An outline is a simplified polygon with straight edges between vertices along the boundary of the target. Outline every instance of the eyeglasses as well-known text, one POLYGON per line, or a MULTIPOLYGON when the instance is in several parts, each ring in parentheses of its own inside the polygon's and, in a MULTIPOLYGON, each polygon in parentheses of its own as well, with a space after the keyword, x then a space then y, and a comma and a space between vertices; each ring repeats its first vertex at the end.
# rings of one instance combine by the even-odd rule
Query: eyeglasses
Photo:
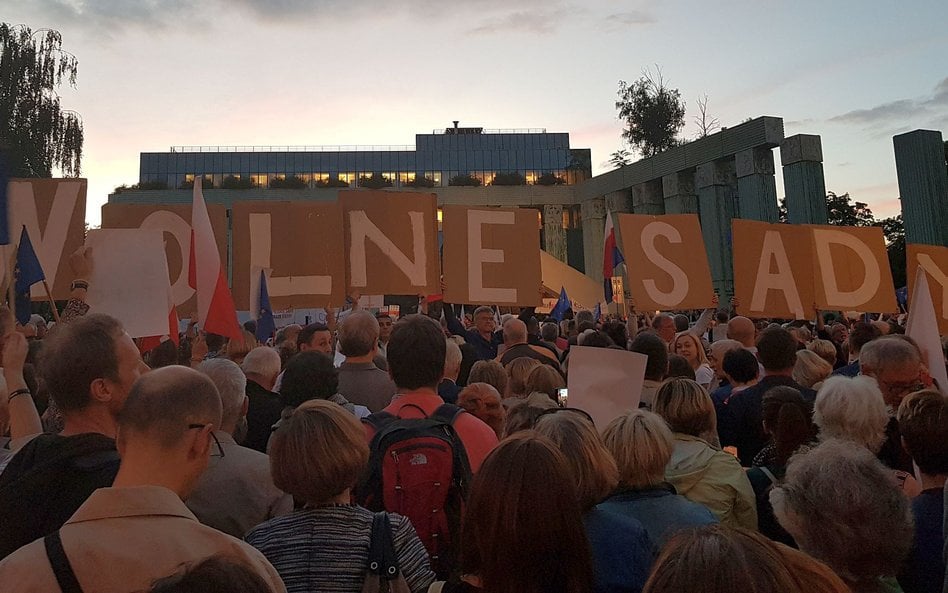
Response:
POLYGON ((583 410, 578 408, 562 407, 558 407, 554 408, 550 408, 543 411, 538 415, 534 423, 534 427, 543 416, 562 412, 570 412, 579 414, 586 418, 591 424, 595 424, 593 419, 590 414, 583 410))
MULTIPOLYGON (((223 458, 225 456, 223 448, 220 442, 216 436, 212 430, 210 434, 217 448, 217 454, 212 453, 211 456, 223 458)), ((188 427, 189 430, 196 429, 203 429, 209 425, 207 424, 189 424, 188 427)))

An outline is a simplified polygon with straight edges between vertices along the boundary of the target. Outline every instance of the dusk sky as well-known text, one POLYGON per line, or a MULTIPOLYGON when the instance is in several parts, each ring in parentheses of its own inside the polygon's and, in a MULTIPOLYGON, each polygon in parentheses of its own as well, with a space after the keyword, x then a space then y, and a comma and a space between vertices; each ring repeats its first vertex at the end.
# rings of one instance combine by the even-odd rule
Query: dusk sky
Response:
MULTIPOLYGON (((82 171, 89 180, 88 221, 98 225, 101 205, 115 185, 137 183, 140 151, 166 151, 174 145, 413 145, 414 134, 448 126, 456 119, 463 125, 491 128, 539 128, 570 133, 572 147, 592 148, 594 174, 607 171, 609 154, 622 146, 614 105, 618 81, 638 79, 643 68, 659 64, 666 80, 680 91, 689 111, 683 137, 695 137, 696 98, 708 93, 710 113, 727 127, 764 114, 784 118, 786 134, 807 133, 822 135, 826 188, 869 203, 878 217, 898 214, 898 193, 891 135, 918 128, 948 131, 948 3, 944 0, 905 1, 817 1, 650 2, 531 0, 473 0, 466 2, 423 0, 204 0, 0 0, 3 21, 62 31, 65 48, 79 59, 78 88, 62 90, 63 107, 80 112, 86 133, 82 171)), ((778 195, 784 195, 778 170, 778 195)))

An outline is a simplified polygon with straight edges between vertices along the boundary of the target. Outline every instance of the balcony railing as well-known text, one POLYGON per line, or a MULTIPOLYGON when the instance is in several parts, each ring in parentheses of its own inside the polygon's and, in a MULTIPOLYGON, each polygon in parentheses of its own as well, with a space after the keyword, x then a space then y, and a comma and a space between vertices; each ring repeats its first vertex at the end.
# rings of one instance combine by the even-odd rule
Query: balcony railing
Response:
POLYGON ((415 151, 415 146, 411 145, 318 145, 278 146, 257 145, 253 146, 170 146, 170 153, 225 153, 248 152, 357 152, 380 151, 415 151))

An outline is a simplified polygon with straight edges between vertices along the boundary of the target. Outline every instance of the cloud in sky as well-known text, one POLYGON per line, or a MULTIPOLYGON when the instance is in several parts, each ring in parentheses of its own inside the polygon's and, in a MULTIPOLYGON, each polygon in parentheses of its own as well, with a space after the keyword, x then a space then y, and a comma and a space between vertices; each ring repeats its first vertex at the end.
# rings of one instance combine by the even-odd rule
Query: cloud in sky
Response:
POLYGON ((948 120, 948 77, 939 82, 931 95, 916 98, 902 99, 881 104, 874 107, 854 110, 832 117, 827 121, 845 124, 860 125, 870 129, 879 128, 890 129, 892 125, 903 124, 908 119, 927 118, 933 121, 941 121, 948 120))

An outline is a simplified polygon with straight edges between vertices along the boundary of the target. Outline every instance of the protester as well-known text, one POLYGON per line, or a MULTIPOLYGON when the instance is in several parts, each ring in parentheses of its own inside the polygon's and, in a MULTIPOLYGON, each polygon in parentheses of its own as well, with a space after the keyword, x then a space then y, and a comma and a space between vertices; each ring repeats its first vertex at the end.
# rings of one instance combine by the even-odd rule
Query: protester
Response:
POLYGON ((592 554, 595 579, 594 592, 642 590, 652 562, 652 545, 642 523, 637 519, 628 515, 612 513, 597 505, 615 489, 618 482, 618 471, 614 459, 605 447, 591 420, 583 412, 569 408, 553 408, 550 413, 540 415, 534 428, 537 433, 550 439, 563 453, 573 481, 577 486, 580 505, 583 510, 583 519, 592 554))
POLYGON ((819 389, 825 379, 833 373, 833 368, 831 364, 824 359, 818 354, 809 350, 804 349, 796 351, 796 362, 792 374, 793 380, 803 387, 815 390, 819 389))
POLYGON ((756 354, 757 350, 756 339, 757 330, 753 322, 746 317, 740 316, 736 316, 728 321, 726 334, 727 338, 739 342, 743 347, 756 354))
POLYGON ((668 368, 665 379, 684 378, 695 381, 696 377, 695 371, 690 362, 683 356, 676 354, 670 354, 668 358, 668 368))
POLYGON ((490 307, 484 306, 476 308, 473 315, 474 321, 474 330, 468 330, 459 322, 451 305, 445 304, 443 308, 448 329, 452 334, 462 336, 467 343, 472 345, 476 351, 478 360, 493 360, 497 358, 499 345, 504 342, 502 336, 495 334, 496 326, 494 312, 490 307))
POLYGON ((562 376, 559 372, 548 365, 539 365, 531 370, 525 383, 525 391, 529 394, 537 392, 546 394, 553 402, 557 401, 559 391, 566 388, 566 384, 562 376))
MULTIPOLYGON (((262 552, 278 571, 290 593, 327 590, 361 592, 368 560, 374 513, 351 503, 351 490, 365 470, 369 454, 362 428, 354 417, 330 402, 314 400, 300 405, 275 433, 271 449, 271 466, 275 485, 305 504, 304 508, 261 524, 247 534, 246 541, 262 552)), ((425 549, 407 518, 389 513, 392 539, 401 571, 413 593, 425 591, 434 578, 425 549)))
POLYGON ((500 394, 494 387, 487 383, 476 382, 468 384, 458 395, 458 405, 492 428, 499 439, 503 437, 506 418, 506 408, 502 405, 500 394))
POLYGON ((542 363, 533 358, 526 357, 522 357, 513 360, 506 366, 507 376, 507 382, 506 391, 504 395, 504 402, 508 407, 530 394, 527 390, 526 383, 527 379, 532 371, 542 363))
POLYGON ((759 364, 755 355, 746 349, 740 347, 728 350, 721 361, 721 373, 726 383, 710 394, 715 407, 719 436, 721 432, 721 422, 729 419, 727 407, 733 396, 757 384, 759 377, 759 364))
POLYGON ((457 404, 460 389, 457 383, 461 365, 462 357, 462 353, 460 347, 450 337, 446 342, 446 353, 443 374, 444 375, 438 386, 438 394, 446 403, 457 404))
POLYGON ((724 356, 730 351, 742 348, 741 343, 734 340, 728 339, 722 338, 711 343, 707 352, 708 363, 714 372, 714 380, 709 391, 713 393, 717 389, 727 385, 727 380, 723 373, 722 364, 724 356))
POLYGON ((667 545, 658 559, 644 593, 762 593, 769 592, 792 593, 851 593, 849 588, 830 568, 800 552, 772 542, 749 530, 710 525, 693 531, 680 533, 667 545))
POLYGON ((122 461, 112 486, 97 489, 50 539, 33 541, 0 562, 0 581, 9 592, 56 591, 59 575, 55 574, 49 556, 60 559, 61 570, 68 574, 67 563, 82 590, 107 593, 145 590, 155 579, 173 573, 182 563, 196 561, 215 554, 225 554, 248 566, 266 581, 274 592, 286 590, 278 575, 260 553, 239 540, 199 523, 183 503, 206 468, 215 447, 212 431, 221 424, 221 400, 210 379, 186 367, 171 366, 143 375, 129 392, 118 420, 118 448, 122 461), (61 551, 56 553, 58 539, 61 551))
POLYGON ((680 530, 718 522, 717 518, 704 506, 691 501, 677 493, 674 487, 665 480, 665 469, 671 459, 674 443, 672 434, 664 420, 656 414, 643 410, 633 410, 613 420, 603 432, 603 442, 615 460, 618 472, 618 490, 598 506, 610 512, 632 517, 642 523, 656 553, 670 537, 680 530))
POLYGON ((96 489, 111 486, 119 467, 119 460, 115 445, 117 418, 136 379, 148 370, 134 343, 117 320, 104 315, 92 314, 58 326, 46 342, 39 372, 65 420, 65 429, 59 434, 43 434, 32 439, 20 449, 0 476, 0 558, 5 557, 18 548, 61 527, 96 489))
POLYGON ((338 380, 338 393, 353 404, 366 407, 370 412, 378 412, 390 403, 396 392, 395 385, 387 373, 376 366, 374 359, 378 355, 379 323, 373 315, 366 311, 359 310, 351 313, 339 323, 338 338, 339 352, 347 358, 339 367, 338 380))
POLYGON ((653 411, 666 421, 673 433, 675 443, 671 458, 666 468, 666 479, 685 497, 708 508, 723 524, 757 529, 757 518, 753 490, 742 468, 735 458, 709 444, 708 439, 716 436, 714 407, 708 394, 694 381, 679 378, 667 381, 657 393, 653 411))
POLYGON ((881 592, 898 590, 894 580, 911 548, 913 535, 910 503, 895 483, 889 472, 866 448, 850 442, 829 440, 805 454, 794 456, 790 461, 784 481, 772 490, 770 497, 777 519, 797 543, 802 551, 827 564, 857 593, 881 592))
POLYGON ((616 321, 608 321, 602 325, 602 332, 611 338, 614 344, 622 349, 628 349, 629 341, 628 331, 624 323, 616 321))
POLYGON ((644 354, 648 357, 646 362, 644 379, 639 406, 647 409, 651 409, 656 394, 668 370, 668 351, 666 346, 657 335, 647 332, 643 332, 634 337, 630 345, 630 351, 644 354))
POLYGON ((293 508, 293 499, 275 487, 270 476, 270 464, 267 455, 237 444, 233 436, 247 412, 246 377, 236 364, 226 359, 212 359, 202 363, 196 369, 211 379, 220 395, 222 406, 222 418, 219 430, 214 430, 214 437, 220 448, 221 456, 213 455, 205 471, 186 502, 188 507, 202 523, 239 538, 243 537, 251 528, 268 519, 290 512, 293 508))
POLYGON ((266 452, 266 447, 273 425, 280 419, 284 404, 280 394, 273 391, 276 381, 281 369, 281 361, 279 353, 272 348, 261 346, 250 351, 244 359, 241 367, 247 379, 246 394, 248 399, 247 422, 247 432, 242 445, 260 452, 266 452))
POLYGON ((832 367, 833 369, 836 361, 836 347, 830 340, 820 339, 814 339, 807 345, 807 349, 817 354, 832 367))
POLYGON ((521 431, 533 429, 538 418, 549 409, 557 409, 558 405, 545 394, 533 394, 509 407, 506 412, 505 430, 504 435, 508 437, 521 431))
POLYGON ((468 376, 468 384, 477 383, 487 383, 494 387, 503 398, 507 390, 508 378, 507 372, 501 364, 493 360, 480 360, 474 363, 468 376))
POLYGON ((912 394, 903 399, 898 412, 899 429, 905 448, 911 456, 921 485, 921 492, 911 501, 915 530, 913 548, 898 580, 905 593, 924 593, 941 591, 945 578, 945 563, 943 552, 945 540, 942 529, 944 515, 943 492, 948 474, 948 399, 937 390, 924 390, 912 394))
POLYGON ((526 324, 518 319, 510 319, 503 325, 503 342, 505 347, 503 353, 498 359, 500 363, 506 367, 514 360, 523 357, 531 358, 559 370, 559 362, 554 352, 545 347, 529 344, 526 324))
POLYGON ((581 519, 582 513, 575 484, 563 455, 551 441, 532 432, 524 432, 507 439, 490 454, 472 484, 462 530, 460 577, 449 582, 445 589, 454 591, 574 593, 591 593, 594 575, 590 548, 581 519))
POLYGON ((314 323, 306 326, 301 329, 296 338, 296 351, 300 353, 311 351, 320 352, 328 355, 332 355, 332 334, 329 328, 325 324, 314 323))
POLYGON ((707 390, 710 386, 714 376, 714 373, 710 366, 703 346, 698 338, 691 334, 687 333, 681 333, 674 338, 673 347, 674 353, 684 357, 694 372, 696 382, 707 390))
POLYGON ((874 325, 870 323, 861 322, 855 324, 848 333, 848 364, 833 371, 833 375, 840 375, 854 377, 860 373, 860 364, 859 359, 862 348, 870 342, 878 338, 882 335, 879 329, 874 325))
POLYGON ((195 563, 188 564, 181 570, 170 576, 159 579, 153 583, 147 593, 208 593, 213 592, 272 593, 270 585, 254 571, 242 564, 224 555, 215 555, 195 563))
POLYGON ((381 313, 376 316, 379 326, 378 353, 384 357, 387 357, 387 347, 390 337, 393 325, 393 319, 388 313, 381 313))
POLYGON ((560 337, 560 328, 555 322, 547 321, 540 325, 540 336, 543 341, 554 345, 559 358, 562 358, 566 346, 569 345, 567 341, 560 337))
POLYGON ((245 357, 251 350, 257 346, 257 341, 255 335, 245 330, 241 334, 239 338, 233 338, 228 341, 224 349, 225 357, 238 365, 242 364, 245 357))

